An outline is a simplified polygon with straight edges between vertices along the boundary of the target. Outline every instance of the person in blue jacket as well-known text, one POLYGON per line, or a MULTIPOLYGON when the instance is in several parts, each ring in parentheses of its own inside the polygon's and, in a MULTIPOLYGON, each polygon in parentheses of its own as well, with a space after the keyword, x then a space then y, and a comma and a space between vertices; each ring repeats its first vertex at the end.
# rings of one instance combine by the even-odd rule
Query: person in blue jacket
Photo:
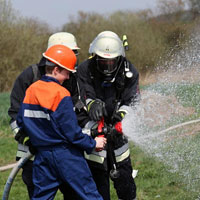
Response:
POLYGON ((54 45, 48 49, 43 55, 46 59, 46 74, 39 80, 34 83, 26 90, 26 94, 17 117, 17 123, 19 127, 27 133, 36 152, 33 164, 33 173, 34 193, 32 199, 35 200, 53 199, 60 185, 64 183, 68 183, 78 195, 80 199, 87 200, 103 200, 97 189, 86 161, 83 155, 83 151, 90 153, 95 149, 100 152, 104 147, 106 143, 106 139, 97 137, 94 139, 86 134, 83 134, 77 122, 76 115, 73 109, 73 105, 70 93, 68 90, 61 86, 64 80, 69 79, 70 72, 74 72, 75 70, 76 57, 72 50, 63 45, 54 45))
MULTIPOLYGON (((8 114, 10 117, 10 126, 12 130, 13 135, 18 144, 16 158, 17 162, 20 158, 25 158, 29 150, 33 155, 35 151, 32 151, 31 144, 27 136, 26 137, 27 133, 23 133, 19 128, 16 123, 17 114, 19 111, 20 106, 23 101, 25 94, 27 88, 33 83, 40 79, 45 73, 45 68, 46 58, 42 56, 38 64, 33 64, 25 68, 19 75, 14 82, 12 90, 10 94, 10 106, 8 110, 8 114)), ((85 126, 84 122, 88 120, 84 118, 86 112, 84 102, 81 98, 81 92, 77 77, 76 78, 76 73, 71 73, 70 78, 64 81, 62 85, 64 87, 70 92, 73 104, 74 104, 74 109, 77 115, 78 123, 81 127, 85 126)), ((77 61, 79 60, 79 51, 80 49, 78 45, 75 37, 73 34, 66 32, 56 32, 49 37, 47 45, 47 49, 54 45, 61 44, 68 47, 73 50, 77 58, 77 61)), ((29 197, 30 200, 33 194, 34 188, 32 177, 32 168, 33 164, 34 156, 22 166, 22 172, 21 174, 23 182, 26 186, 29 197)), ((58 188, 63 195, 63 200, 77 200, 76 194, 67 184, 63 184, 58 188)), ((79 63, 77 62, 76 65, 79 63)))

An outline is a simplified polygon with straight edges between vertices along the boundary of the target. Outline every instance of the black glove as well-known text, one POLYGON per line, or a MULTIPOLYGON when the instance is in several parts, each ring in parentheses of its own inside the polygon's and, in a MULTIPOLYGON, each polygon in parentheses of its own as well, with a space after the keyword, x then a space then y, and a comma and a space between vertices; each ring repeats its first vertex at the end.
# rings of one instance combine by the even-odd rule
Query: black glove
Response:
POLYGON ((98 123, 97 122, 91 127, 90 131, 91 129, 91 137, 94 138, 98 136, 99 135, 98 130, 98 123))
POLYGON ((28 139, 25 143, 25 145, 29 147, 29 150, 32 155, 35 155, 37 151, 35 147, 33 147, 30 141, 30 139, 28 139))
POLYGON ((25 132, 20 129, 16 135, 15 136, 15 140, 19 142, 21 144, 28 146, 29 148, 30 153, 34 155, 36 152, 36 150, 32 145, 29 138, 25 132))
POLYGON ((29 140, 29 137, 27 135, 24 131, 20 129, 15 136, 15 140, 19 142, 20 144, 24 144, 25 143, 28 138, 29 140))
POLYGON ((95 121, 99 121, 103 116, 107 116, 107 112, 105 108, 105 103, 102 101, 98 99, 96 100, 94 100, 89 103, 87 107, 88 107, 88 113, 91 120, 95 121))
POLYGON ((121 122, 125 116, 126 112, 124 111, 117 111, 113 116, 113 123, 121 122))

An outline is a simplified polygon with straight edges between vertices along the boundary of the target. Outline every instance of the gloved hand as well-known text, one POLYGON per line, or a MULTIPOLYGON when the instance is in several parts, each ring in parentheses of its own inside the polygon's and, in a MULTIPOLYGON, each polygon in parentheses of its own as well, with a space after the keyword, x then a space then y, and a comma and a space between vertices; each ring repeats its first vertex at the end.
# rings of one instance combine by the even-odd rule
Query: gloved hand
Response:
POLYGON ((31 142, 29 138, 25 143, 25 145, 29 147, 29 150, 32 155, 35 155, 37 151, 35 147, 33 147, 31 142))
POLYGON ((105 103, 102 101, 98 99, 92 101, 87 105, 88 111, 88 113, 91 120, 95 121, 99 121, 103 116, 107 116, 107 112, 105 108, 105 103))
POLYGON ((126 112, 124 111, 117 111, 113 116, 113 123, 120 122, 122 121, 125 116, 126 112))
POLYGON ((25 132, 20 129, 16 135, 15 136, 15 140, 19 142, 21 144, 28 146, 29 148, 30 153, 34 155, 36 152, 36 150, 32 145, 29 138, 25 132))
POLYGON ((15 140, 19 142, 20 144, 24 144, 29 138, 26 133, 22 130, 20 129, 15 136, 15 140))

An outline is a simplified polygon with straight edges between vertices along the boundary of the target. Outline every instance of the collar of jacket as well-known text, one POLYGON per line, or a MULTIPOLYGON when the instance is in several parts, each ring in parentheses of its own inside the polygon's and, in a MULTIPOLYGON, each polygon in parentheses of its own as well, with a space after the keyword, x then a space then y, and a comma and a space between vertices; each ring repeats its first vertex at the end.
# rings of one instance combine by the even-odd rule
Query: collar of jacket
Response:
POLYGON ((43 75, 41 79, 42 81, 49 82, 55 82, 59 84, 60 86, 60 84, 58 80, 54 78, 49 76, 43 75))

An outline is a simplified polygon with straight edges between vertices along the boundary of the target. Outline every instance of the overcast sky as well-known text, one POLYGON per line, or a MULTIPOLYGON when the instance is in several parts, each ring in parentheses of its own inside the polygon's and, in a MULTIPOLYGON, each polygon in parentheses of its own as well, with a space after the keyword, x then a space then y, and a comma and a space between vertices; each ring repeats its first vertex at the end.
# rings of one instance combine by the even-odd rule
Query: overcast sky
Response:
POLYGON ((125 11, 126 10, 136 11, 151 8, 151 9, 155 8, 157 0, 31 0, 11 0, 13 8, 18 11, 22 16, 31 17, 35 18, 44 22, 48 23, 50 26, 59 28, 68 21, 69 16, 77 16, 78 11, 91 12, 96 12, 102 14, 107 14, 111 13, 115 11, 121 10, 125 11))

